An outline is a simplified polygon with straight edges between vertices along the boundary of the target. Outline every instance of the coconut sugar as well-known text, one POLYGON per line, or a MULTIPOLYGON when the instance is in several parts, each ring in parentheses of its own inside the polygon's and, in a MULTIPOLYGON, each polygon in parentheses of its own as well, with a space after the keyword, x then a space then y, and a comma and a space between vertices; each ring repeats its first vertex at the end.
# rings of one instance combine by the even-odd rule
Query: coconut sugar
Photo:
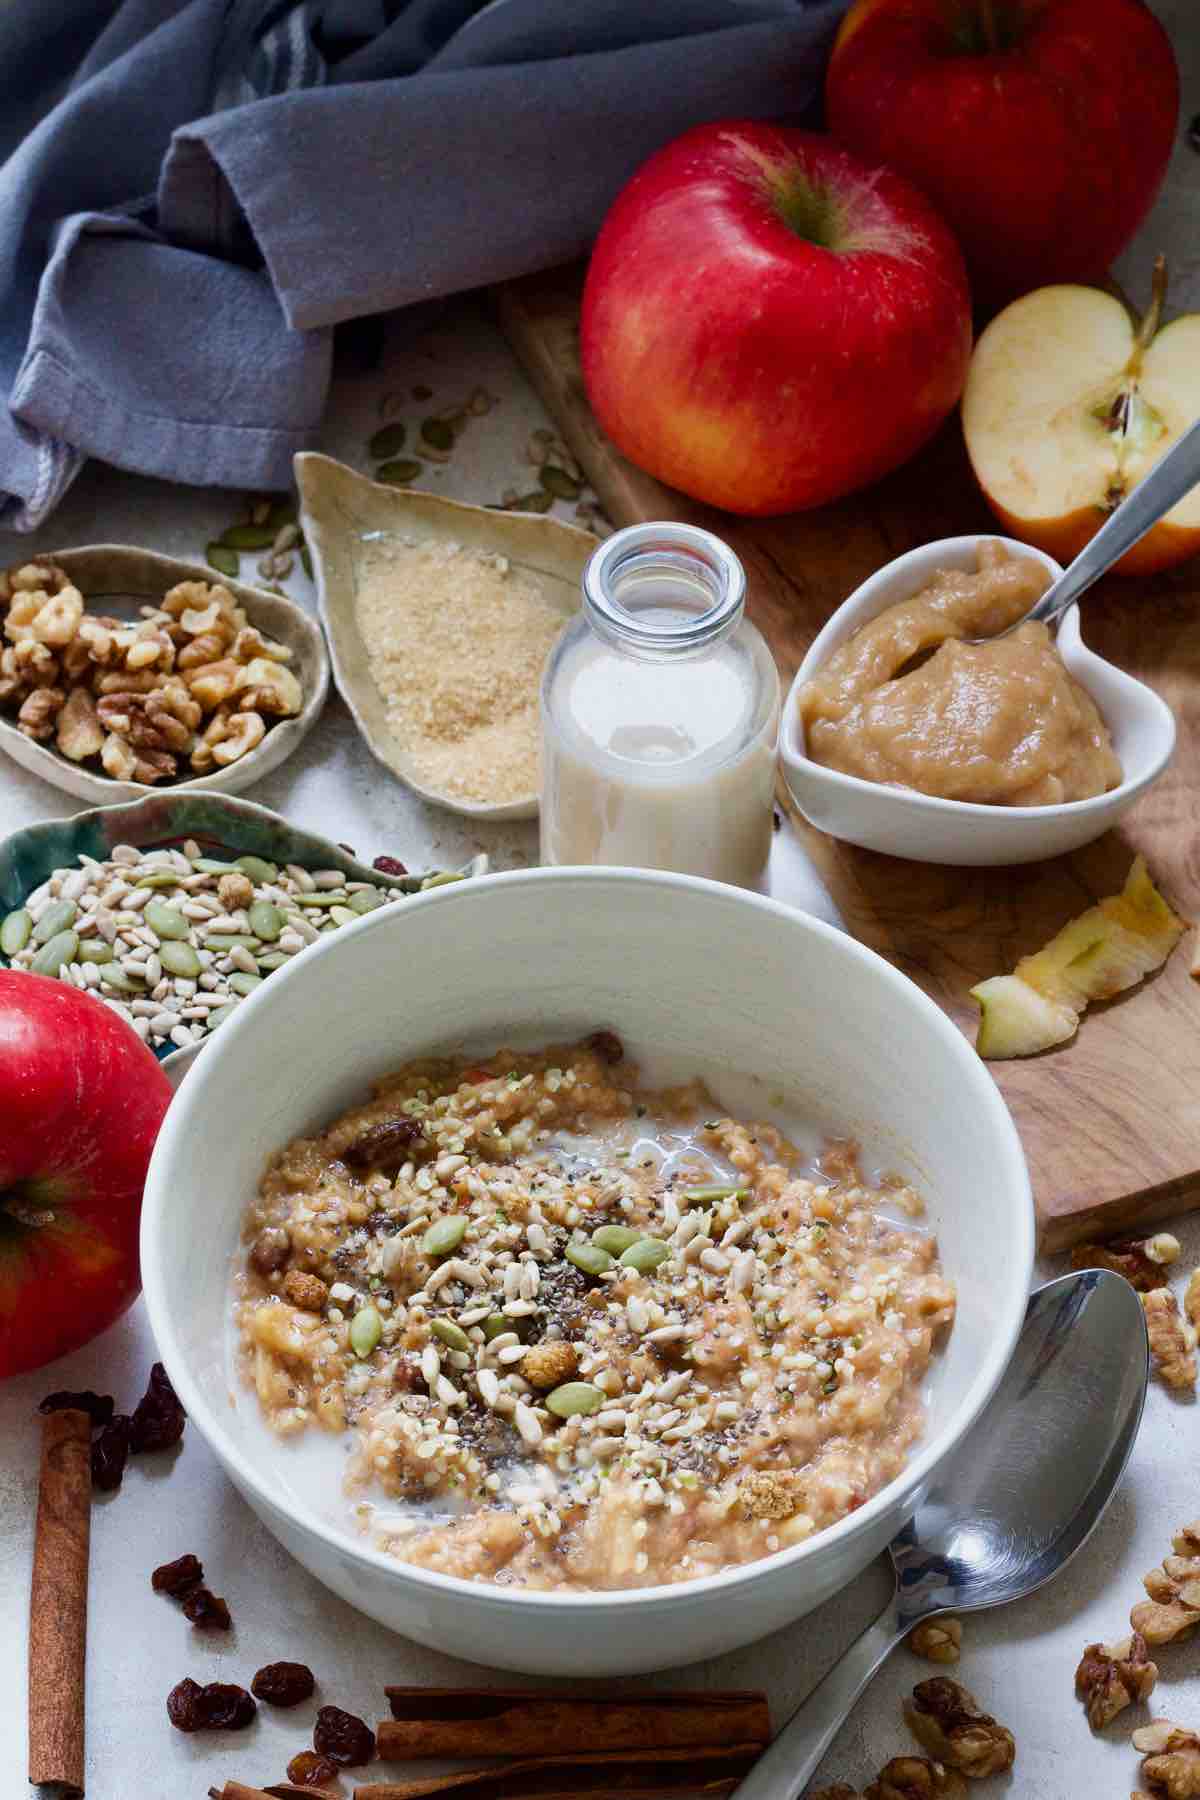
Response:
POLYGON ((391 537, 374 542, 365 560, 356 596, 356 614, 375 684, 385 705, 389 729, 422 785, 464 802, 503 804, 536 797, 539 786, 539 684, 545 660, 564 622, 564 614, 506 557, 474 551, 452 541, 391 537))

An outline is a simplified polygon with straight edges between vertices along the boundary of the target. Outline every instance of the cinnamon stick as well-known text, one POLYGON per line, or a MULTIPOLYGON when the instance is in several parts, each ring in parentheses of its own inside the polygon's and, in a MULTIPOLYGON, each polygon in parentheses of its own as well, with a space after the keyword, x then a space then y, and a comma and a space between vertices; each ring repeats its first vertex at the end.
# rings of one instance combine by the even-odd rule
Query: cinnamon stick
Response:
POLYGON ((702 1747, 768 1741, 771 1735, 767 1698, 761 1691, 724 1690, 671 1692, 579 1698, 521 1688, 435 1688, 386 1687, 393 1719, 382 1721, 377 1728, 378 1754, 386 1760, 413 1760, 425 1757, 538 1756, 549 1745, 558 1754, 702 1747))
POLYGON ((353 1800, 421 1800, 446 1794, 456 1800, 576 1800, 585 1795, 637 1795, 643 1800, 668 1800, 672 1797, 723 1793, 745 1777, 762 1751, 762 1743, 745 1743, 716 1748, 675 1748, 651 1751, 598 1752, 587 1756, 570 1755, 521 1760, 460 1774, 399 1783, 371 1783, 355 1787, 353 1800))
POLYGON ((28 1778, 31 1784, 49 1784, 65 1796, 83 1793, 86 1635, 91 1496, 91 1420, 84 1411, 65 1409, 44 1415, 30 1605, 28 1657, 28 1778))
POLYGON ((270 1785, 265 1788, 251 1786, 230 1778, 222 1787, 208 1789, 209 1800, 324 1800, 334 1800, 333 1789, 304 1787, 288 1781, 270 1785))

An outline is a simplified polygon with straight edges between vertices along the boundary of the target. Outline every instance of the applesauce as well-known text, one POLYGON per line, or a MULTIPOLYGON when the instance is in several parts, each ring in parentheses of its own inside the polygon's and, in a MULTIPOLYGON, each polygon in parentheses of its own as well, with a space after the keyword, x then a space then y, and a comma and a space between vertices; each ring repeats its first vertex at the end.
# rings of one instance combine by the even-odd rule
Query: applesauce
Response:
POLYGON ((1000 632, 1027 613, 1050 583, 1040 563, 1010 555, 1000 543, 981 543, 976 571, 939 570, 926 589, 888 608, 857 631, 801 689, 798 702, 805 729, 806 751, 812 761, 862 779, 960 801, 1007 806, 1042 806, 1095 797, 1119 785, 1123 775, 1106 726, 1091 696, 1068 671, 1046 626, 1030 621, 1005 638, 979 645, 960 641, 1000 632), (922 654, 926 659, 906 674, 899 671, 922 654))

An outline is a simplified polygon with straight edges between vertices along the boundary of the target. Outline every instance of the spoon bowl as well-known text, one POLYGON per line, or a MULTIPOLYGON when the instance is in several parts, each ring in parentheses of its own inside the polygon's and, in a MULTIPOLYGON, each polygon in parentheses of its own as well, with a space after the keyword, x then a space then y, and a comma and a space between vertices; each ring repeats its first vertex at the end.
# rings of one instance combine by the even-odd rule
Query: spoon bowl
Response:
POLYGON ((911 1522, 888 1547, 897 1578, 893 1602, 817 1686, 736 1791, 738 1800, 797 1800, 863 1688, 892 1650, 920 1620, 945 1612, 969 1612, 1018 1600, 1032 1594, 1062 1570, 1095 1530, 1124 1471, 1140 1426, 1149 1368, 1146 1328, 1138 1296, 1123 1278, 1105 1270, 1083 1270, 1052 1282, 1033 1292, 1014 1354, 989 1406, 921 1499, 911 1522))
POLYGON ((781 718, 779 750, 787 785, 800 811, 811 824, 839 839, 888 854, 941 864, 996 866, 1038 861, 1077 849, 1108 831, 1165 768, 1175 747, 1175 723, 1171 711, 1153 690, 1088 649, 1081 637, 1078 608, 1073 606, 1063 615, 1056 642, 1065 665, 1094 698, 1109 729, 1124 778, 1114 790, 1094 798, 1047 806, 1007 807, 946 799, 869 781, 822 765, 808 758, 798 698, 801 688, 859 628, 888 608, 919 593, 941 569, 975 570, 981 542, 999 542, 1010 554, 1038 561, 1055 580, 1063 571, 1052 557, 1023 543, 992 534, 971 534, 931 542, 893 560, 868 579, 837 609, 810 647, 787 696, 781 718))

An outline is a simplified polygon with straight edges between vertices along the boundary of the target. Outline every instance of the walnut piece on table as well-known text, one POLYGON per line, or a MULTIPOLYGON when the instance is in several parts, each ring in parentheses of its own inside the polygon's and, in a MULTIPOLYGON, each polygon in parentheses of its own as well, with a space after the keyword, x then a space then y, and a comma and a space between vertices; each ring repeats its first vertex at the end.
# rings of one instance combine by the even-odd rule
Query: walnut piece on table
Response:
POLYGON ((1133 1747, 1144 1756, 1142 1775, 1154 1796, 1166 1796, 1168 1800, 1191 1800, 1200 1794, 1200 1736, 1165 1719, 1159 1719, 1131 1734, 1133 1747))
POLYGON ((1090 1243, 1075 1246, 1071 1252, 1070 1265, 1073 1270, 1100 1268, 1120 1274, 1140 1292, 1149 1292, 1163 1285, 1163 1268, 1175 1260, 1181 1251, 1178 1240, 1164 1232, 1148 1238, 1115 1240, 1106 1244, 1090 1243))
POLYGON ((1195 1389, 1197 1366, 1195 1353, 1197 1334, 1196 1328, 1183 1318, 1174 1295, 1168 1287, 1161 1286, 1140 1295, 1145 1316, 1153 1367, 1167 1385, 1178 1390, 1195 1389))
POLYGON ((1148 1645, 1157 1646, 1190 1634, 1200 1622, 1200 1520, 1180 1528, 1173 1538, 1173 1554, 1164 1558, 1162 1565, 1148 1574, 1143 1583, 1149 1598, 1131 1608, 1130 1623, 1133 1631, 1142 1635, 1148 1645))
POLYGON ((934 1663, 948 1665, 959 1661, 962 1637, 962 1623, 956 1618, 940 1617, 922 1621, 910 1633, 907 1639, 908 1648, 915 1654, 934 1663))
POLYGON ((1108 1646, 1096 1642, 1087 1646, 1076 1671, 1075 1682, 1076 1693, 1084 1703, 1087 1717, 1093 1730, 1100 1731, 1129 1705, 1146 1700, 1156 1685, 1158 1671, 1156 1665, 1148 1659, 1146 1639, 1135 1631, 1130 1637, 1108 1646))
POLYGON ((1015 1757, 1015 1740, 1011 1731, 981 1709, 971 1692, 949 1678, 938 1677, 916 1684, 911 1699, 905 1703, 905 1717, 915 1736, 935 1760, 976 1779, 1011 1768, 1015 1757))
POLYGON ((969 1789, 962 1773, 941 1763, 922 1758, 903 1756, 890 1760, 875 1781, 864 1792, 863 1800, 964 1800, 969 1789))

